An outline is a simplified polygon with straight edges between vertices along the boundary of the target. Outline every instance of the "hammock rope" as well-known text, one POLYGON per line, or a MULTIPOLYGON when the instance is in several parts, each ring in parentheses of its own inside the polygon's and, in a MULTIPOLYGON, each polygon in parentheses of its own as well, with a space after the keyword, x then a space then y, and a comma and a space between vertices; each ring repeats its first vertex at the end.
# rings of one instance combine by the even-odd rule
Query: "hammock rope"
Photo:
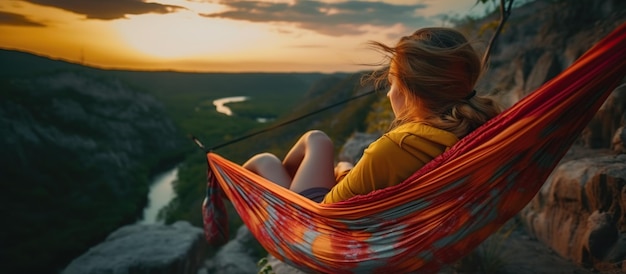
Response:
POLYGON ((516 214, 533 198, 552 171, 611 92, 626 76, 626 24, 623 24, 600 41, 563 72, 458 142, 455 146, 420 169, 403 183, 334 204, 318 204, 275 184, 212 152, 207 153, 207 195, 202 208, 207 242, 214 244, 224 243, 228 238, 223 197, 229 199, 251 232, 268 252, 280 260, 304 271, 324 273, 437 272, 442 266, 453 263, 470 252, 516 214))

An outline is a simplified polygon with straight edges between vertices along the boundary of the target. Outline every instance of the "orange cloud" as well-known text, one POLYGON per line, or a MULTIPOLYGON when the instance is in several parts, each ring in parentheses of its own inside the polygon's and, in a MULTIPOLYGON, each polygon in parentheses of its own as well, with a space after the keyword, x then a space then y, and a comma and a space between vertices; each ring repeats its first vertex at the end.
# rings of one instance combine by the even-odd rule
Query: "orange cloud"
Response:
POLYGON ((184 8, 179 6, 169 5, 165 5, 157 3, 149 3, 138 0, 105 0, 97 1, 75 0, 26 0, 24 1, 39 5, 59 8, 68 11, 78 14, 85 15, 87 19, 93 19, 110 20, 124 18, 130 14, 136 15, 140 14, 155 13, 162 14, 171 13, 184 8))
POLYGON ((41 23, 32 20, 23 15, 9 12, 6 12, 0 11, 0 25, 18 26, 35 27, 44 27, 45 25, 41 23))

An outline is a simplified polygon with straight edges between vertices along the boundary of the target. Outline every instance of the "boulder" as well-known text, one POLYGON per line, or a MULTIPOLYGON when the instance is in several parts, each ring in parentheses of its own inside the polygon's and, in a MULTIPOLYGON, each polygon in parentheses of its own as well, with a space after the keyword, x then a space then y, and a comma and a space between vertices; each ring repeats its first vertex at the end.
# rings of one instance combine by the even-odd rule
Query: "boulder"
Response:
MULTIPOLYGON (((610 95, 584 130, 581 138, 584 146, 595 149, 602 148, 610 148, 620 145, 615 142, 622 142, 622 148, 623 146, 623 140, 626 139, 626 134, 623 129, 626 122, 624 118, 626 117, 626 84, 623 84, 615 89, 610 95)), ((623 150, 623 148, 614 150, 618 151, 623 150)))
POLYGON ((338 161, 344 161, 349 162, 354 164, 360 159, 363 154, 364 149, 371 143, 381 136, 379 134, 371 133, 355 132, 344 144, 338 156, 338 161))
POLYGON ((595 154, 599 156, 590 156, 562 162, 547 181, 539 193, 523 211, 520 215, 527 227, 528 231, 550 247, 563 257, 585 267, 592 267, 599 270, 614 271, 619 271, 626 262, 626 203, 626 154, 613 155, 595 154))
MULTIPOLYGON (((540 56, 537 60, 533 60, 527 63, 530 72, 524 83, 525 85, 524 89, 524 93, 519 95, 519 98, 521 98, 540 87, 545 83, 559 74, 563 69, 562 63, 560 64, 556 54, 551 51, 546 51, 540 55, 540 56)), ((537 54, 536 50, 527 52, 531 55, 537 54)))
POLYGON ((198 274, 203 274, 207 273, 214 274, 240 274, 257 273, 258 269, 254 253, 250 247, 255 241, 254 237, 246 226, 243 225, 238 229, 236 237, 223 246, 213 257, 205 262, 203 268, 198 271, 198 274))
POLYGON ((168 273, 191 274, 196 274, 203 258, 205 246, 203 230, 184 221, 180 221, 170 225, 148 224, 136 224, 122 227, 112 233, 101 243, 91 248, 87 252, 75 259, 63 270, 61 274, 100 274, 104 273, 111 274, 164 274, 168 273))
POLYGON ((618 128, 615 133, 613 137, 611 145, 611 149, 616 153, 620 154, 626 154, 626 128, 622 126, 622 127, 618 128))

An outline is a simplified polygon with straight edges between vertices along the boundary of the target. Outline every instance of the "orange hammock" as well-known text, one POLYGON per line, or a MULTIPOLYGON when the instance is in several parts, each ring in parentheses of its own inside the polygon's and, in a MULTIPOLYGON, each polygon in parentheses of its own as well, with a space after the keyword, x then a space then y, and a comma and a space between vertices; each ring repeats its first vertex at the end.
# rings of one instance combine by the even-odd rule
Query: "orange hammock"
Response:
POLYGON ((426 165, 401 184, 334 204, 318 204, 279 186, 213 153, 207 154, 209 168, 207 195, 203 207, 205 234, 209 243, 220 243, 228 238, 223 200, 223 195, 229 199, 251 232, 268 252, 283 262, 306 271, 326 273, 381 273, 434 272, 466 255, 515 215, 533 198, 549 175, 613 89, 626 75, 626 23, 603 39, 562 73, 463 139, 451 149, 426 165))

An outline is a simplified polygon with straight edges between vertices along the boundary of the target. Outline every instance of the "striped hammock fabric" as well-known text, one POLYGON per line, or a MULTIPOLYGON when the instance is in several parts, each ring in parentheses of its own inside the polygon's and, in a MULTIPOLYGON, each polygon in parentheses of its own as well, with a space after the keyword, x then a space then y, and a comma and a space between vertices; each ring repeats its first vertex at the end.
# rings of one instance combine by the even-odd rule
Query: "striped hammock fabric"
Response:
POLYGON ((401 184, 334 204, 318 204, 279 186, 211 152, 207 153, 209 169, 207 195, 202 208, 207 241, 213 244, 221 243, 228 239, 223 197, 227 197, 252 233, 270 254, 282 261, 305 271, 317 273, 431 273, 462 258, 514 216, 533 198, 552 171, 611 92, 626 74, 626 23, 605 37, 562 73, 457 143, 454 147, 426 165, 401 184))

